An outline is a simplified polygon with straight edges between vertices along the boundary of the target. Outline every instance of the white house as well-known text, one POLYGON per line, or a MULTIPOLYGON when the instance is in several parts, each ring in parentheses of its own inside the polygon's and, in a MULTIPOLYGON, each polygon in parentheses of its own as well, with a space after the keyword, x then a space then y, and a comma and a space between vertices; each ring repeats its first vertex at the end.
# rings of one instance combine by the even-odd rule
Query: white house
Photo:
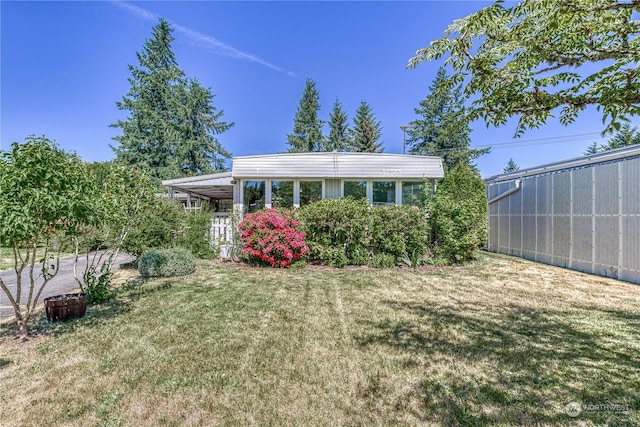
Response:
POLYGON ((208 201, 216 212, 229 212, 234 209, 250 212, 267 207, 298 207, 323 199, 336 199, 348 195, 365 198, 372 204, 417 204, 423 196, 425 187, 430 191, 434 191, 438 179, 444 176, 442 161, 440 157, 394 154, 374 153, 315 152, 234 157, 231 172, 162 181, 169 190, 169 196, 183 198, 186 207, 198 207, 203 200, 208 201))

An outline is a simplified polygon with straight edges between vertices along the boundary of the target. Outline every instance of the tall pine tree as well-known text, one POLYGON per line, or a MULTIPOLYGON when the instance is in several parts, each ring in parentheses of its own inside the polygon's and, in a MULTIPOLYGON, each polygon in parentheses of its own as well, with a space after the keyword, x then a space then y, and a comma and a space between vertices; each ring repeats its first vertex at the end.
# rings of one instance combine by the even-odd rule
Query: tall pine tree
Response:
POLYGON ((518 166, 513 159, 514 158, 510 158, 508 162, 506 167, 503 169, 503 173, 507 173, 514 172, 520 170, 519 164, 518 166))
POLYGON ((352 146, 351 137, 349 130, 348 117, 347 113, 342 108, 342 103, 336 98, 333 109, 329 117, 328 126, 329 124, 329 133, 328 137, 324 139, 324 151, 351 151, 352 146))
POLYGON ((464 100, 460 87, 452 87, 447 84, 448 78, 444 68, 440 68, 432 84, 429 88, 431 93, 423 100, 419 102, 421 107, 414 109, 419 118, 411 122, 407 132, 408 136, 407 141, 411 153, 417 154, 438 156, 443 158, 445 167, 450 168, 459 162, 470 164, 472 160, 488 152, 490 149, 470 149, 470 134, 471 130, 464 106, 464 100))
POLYGON ((211 105, 213 97, 209 89, 204 88, 195 80, 187 79, 184 72, 179 68, 171 46, 173 30, 168 22, 161 18, 152 31, 152 37, 146 41, 141 52, 137 52, 138 66, 130 65, 130 90, 117 105, 119 109, 128 111, 130 115, 124 120, 119 120, 110 126, 122 129, 122 134, 113 138, 120 144, 112 148, 116 155, 116 161, 148 171, 154 178, 165 179, 224 169, 224 159, 230 156, 213 135, 223 132, 234 124, 219 120, 223 113, 211 105))
POLYGON ((376 118, 371 108, 366 101, 362 101, 358 109, 354 118, 354 127, 351 132, 352 136, 352 141, 353 151, 360 152, 368 152, 372 153, 385 151, 382 147, 382 142, 378 142, 382 134, 381 124, 376 118))
POLYGON ((301 99, 295 115, 294 122, 293 132, 287 136, 289 147, 288 152, 308 152, 321 151, 323 139, 322 130, 324 121, 318 118, 318 111, 320 110, 319 95, 315 82, 310 78, 306 80, 306 85, 301 99))

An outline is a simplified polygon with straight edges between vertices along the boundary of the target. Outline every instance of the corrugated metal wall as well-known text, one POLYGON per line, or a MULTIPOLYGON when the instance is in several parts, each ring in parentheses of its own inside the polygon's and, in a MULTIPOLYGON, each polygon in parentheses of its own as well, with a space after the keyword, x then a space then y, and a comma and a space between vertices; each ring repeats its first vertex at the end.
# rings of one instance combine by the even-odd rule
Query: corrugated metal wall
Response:
POLYGON ((515 190, 516 180, 487 183, 488 200, 500 198, 489 205, 489 226, 488 247, 490 251, 519 256, 532 260, 632 282, 640 283, 640 158, 636 157, 543 174, 523 177, 519 181, 519 190, 515 190), (504 197, 498 198, 509 191, 513 191, 504 197))

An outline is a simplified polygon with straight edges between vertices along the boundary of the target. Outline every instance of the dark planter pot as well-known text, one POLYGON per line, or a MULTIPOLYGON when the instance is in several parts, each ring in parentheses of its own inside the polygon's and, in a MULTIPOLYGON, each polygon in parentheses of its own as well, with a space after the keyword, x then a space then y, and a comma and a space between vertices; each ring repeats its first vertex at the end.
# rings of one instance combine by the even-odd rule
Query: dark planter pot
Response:
POLYGON ((88 294, 84 293, 79 293, 75 294, 68 294, 55 296, 44 299, 44 304, 46 312, 48 322, 63 321, 82 317, 85 315, 88 301, 88 294))

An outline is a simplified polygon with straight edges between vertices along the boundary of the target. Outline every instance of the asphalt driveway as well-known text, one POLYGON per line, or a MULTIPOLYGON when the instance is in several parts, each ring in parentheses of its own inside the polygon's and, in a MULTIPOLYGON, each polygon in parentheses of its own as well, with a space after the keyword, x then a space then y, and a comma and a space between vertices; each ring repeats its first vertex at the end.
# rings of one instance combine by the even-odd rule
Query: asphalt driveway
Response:
MULTIPOLYGON (((60 258, 60 266, 57 274, 45 287, 38 302, 42 304, 43 299, 51 296, 79 291, 78 285, 74 277, 73 268, 74 256, 60 258)), ((5 292, 0 289, 0 322, 14 318, 14 311, 5 292)), ((15 297, 16 285, 16 278, 14 270, 0 271, 0 276, 15 297)), ((28 297, 29 289, 29 273, 26 269, 23 273, 23 285, 21 301, 25 305, 28 297)), ((134 260, 129 254, 120 254, 114 264, 114 270, 118 269, 120 265, 134 260)), ((83 271, 85 264, 84 257, 78 264, 79 271, 83 271)), ((37 288, 42 282, 42 277, 38 270, 37 283, 37 288)))

